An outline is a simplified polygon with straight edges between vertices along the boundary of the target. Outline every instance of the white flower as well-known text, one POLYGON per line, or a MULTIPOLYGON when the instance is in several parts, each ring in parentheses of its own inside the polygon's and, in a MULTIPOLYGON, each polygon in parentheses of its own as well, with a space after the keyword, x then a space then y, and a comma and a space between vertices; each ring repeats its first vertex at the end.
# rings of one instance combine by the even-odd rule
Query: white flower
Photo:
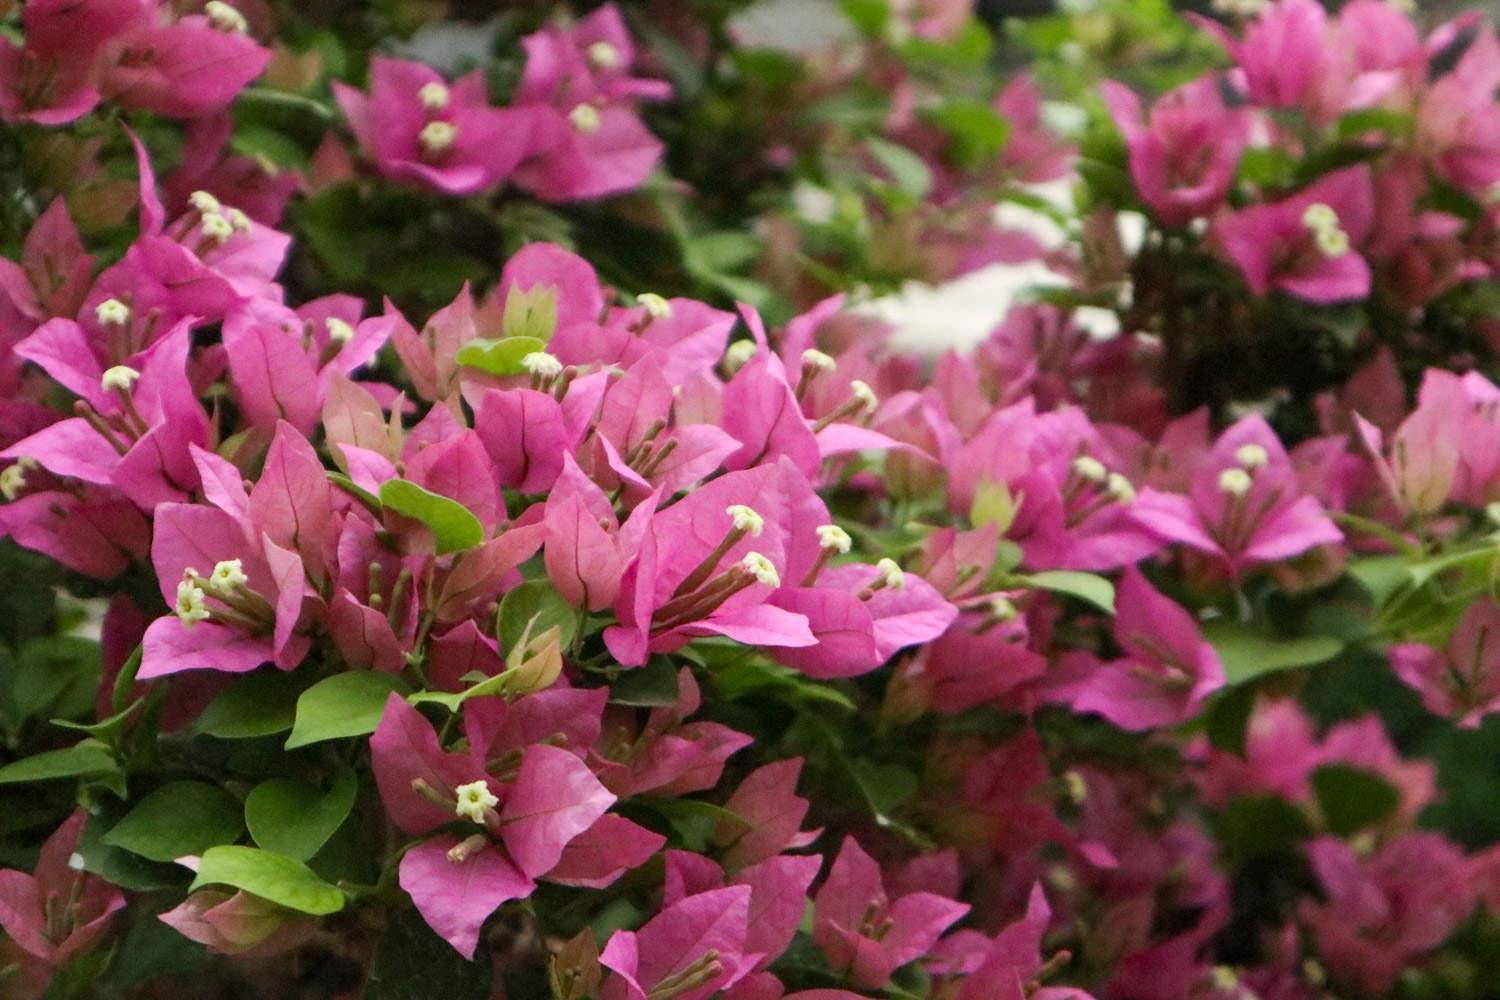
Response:
POLYGON ((816 531, 821 549, 834 551, 840 554, 846 554, 851 550, 852 540, 846 530, 837 525, 831 524, 817 526, 816 531))
POLYGON ((209 0, 203 10, 213 27, 221 31, 234 34, 246 34, 248 30, 248 23, 243 14, 234 7, 220 0, 209 0))
POLYGON ((726 350, 725 355, 726 367, 732 372, 744 366, 757 352, 759 346, 752 340, 739 340, 730 344, 726 350))
POLYGON ((670 302, 659 294, 647 292, 636 295, 637 302, 651 317, 659 319, 668 318, 672 315, 672 307, 670 302))
POLYGON ((189 202, 193 209, 201 214, 221 212, 222 208, 220 201, 212 194, 203 190, 198 190, 191 193, 189 197, 189 202))
POLYGON ((1072 469, 1080 477, 1090 482, 1103 483, 1108 477, 1108 471, 1102 463, 1091 456, 1085 455, 1079 455, 1072 461, 1072 469))
POLYGON ((21 462, 17 462, 0 471, 0 495, 7 501, 13 501, 26 484, 25 469, 21 462))
POLYGON ((1119 473, 1110 473, 1106 483, 1106 490, 1113 499, 1122 504, 1129 504, 1135 499, 1136 493, 1134 486, 1127 477, 1119 473))
POLYGON ((486 810, 493 809, 500 801, 490 790, 486 781, 479 780, 458 787, 455 791, 457 799, 455 811, 458 816, 466 818, 479 825, 484 825, 486 810))
POLYGON ((850 382, 851 396, 862 404, 867 412, 873 412, 879 405, 878 397, 865 381, 855 379, 850 382))
POLYGON ((325 328, 331 342, 342 345, 348 343, 353 337, 355 333, 353 326, 346 321, 337 317, 328 317, 325 321, 325 328))
POLYGON ((747 532, 753 537, 760 537, 764 527, 764 521, 761 515, 747 505, 739 504, 733 504, 726 508, 726 514, 731 517, 734 529, 743 532, 747 532))
POLYGON ((177 585, 176 601, 173 609, 179 619, 185 627, 189 627, 211 616, 205 604, 205 592, 196 582, 196 575, 189 571, 177 585))
POLYGON ((590 45, 587 50, 587 57, 590 64, 597 69, 612 69, 617 67, 621 60, 621 55, 618 49, 609 42, 600 40, 590 45))
POLYGON ((418 92, 418 99, 428 111, 436 111, 441 110, 449 104, 451 95, 448 87, 440 82, 432 81, 422 86, 418 92))
POLYGON ((1248 493, 1252 486, 1251 476, 1243 468, 1229 468, 1220 473, 1218 480, 1218 486, 1221 491, 1233 497, 1242 497, 1248 493))
POLYGON ((597 108, 589 104, 579 104, 570 111, 568 118, 574 129, 581 133, 590 134, 597 132, 601 126, 601 119, 597 108))
POLYGON ((563 367, 562 363, 554 356, 544 351, 530 352, 521 359, 521 365, 529 374, 545 378, 554 378, 562 373, 563 367))
POLYGON ((129 391, 140 376, 140 372, 128 366, 122 365, 116 365, 104 371, 101 378, 101 387, 106 391, 129 391))
POLYGON ((752 574, 759 583, 772 587, 777 587, 781 584, 779 574, 772 563, 762 554, 755 552, 748 552, 741 561, 741 565, 752 574))
POLYGON ((1247 470, 1253 470, 1267 465, 1269 461, 1269 456, 1265 448, 1258 444, 1251 443, 1240 446, 1234 453, 1236 461, 1247 470))
POLYGON ((1305 227, 1315 232, 1339 226, 1339 219, 1334 209, 1325 203, 1318 202, 1310 205, 1306 208, 1302 216, 1302 222, 1305 227))
POLYGON ((114 298, 109 298, 99 304, 96 308, 96 318, 101 325, 108 326, 125 326, 131 321, 131 311, 129 307, 119 300, 114 298))
POLYGON ((877 561, 874 568, 882 575, 882 582, 885 587, 897 591, 904 590, 905 584, 905 574, 894 560, 887 557, 877 561))
POLYGON ((812 367, 821 371, 830 372, 834 371, 837 366, 835 359, 823 351, 814 348, 810 348, 802 352, 801 359, 802 367, 812 367))
POLYGON ((1337 258, 1342 256, 1350 250, 1350 242, 1348 236, 1342 229, 1332 228, 1317 231, 1315 235, 1315 243, 1320 253, 1327 258, 1337 258))
POLYGON ((242 559, 222 560, 214 566, 207 582, 208 589, 217 596, 226 596, 247 583, 248 578, 243 569, 242 559))
POLYGON ((231 221, 222 214, 215 212, 203 213, 201 224, 202 231, 205 237, 221 245, 226 242, 234 235, 235 229, 231 221))
POLYGON ((455 143, 457 132, 456 126, 449 122, 443 121, 433 121, 425 125, 419 134, 419 142, 425 152, 432 154, 437 154, 447 151, 455 143))
POLYGON ((248 216, 238 208, 228 207, 224 213, 234 231, 241 233, 249 233, 252 229, 252 223, 248 216))
POLYGON ((77 871, 83 871, 86 863, 84 856, 80 853, 75 851, 69 855, 67 862, 67 866, 70 870, 77 871))

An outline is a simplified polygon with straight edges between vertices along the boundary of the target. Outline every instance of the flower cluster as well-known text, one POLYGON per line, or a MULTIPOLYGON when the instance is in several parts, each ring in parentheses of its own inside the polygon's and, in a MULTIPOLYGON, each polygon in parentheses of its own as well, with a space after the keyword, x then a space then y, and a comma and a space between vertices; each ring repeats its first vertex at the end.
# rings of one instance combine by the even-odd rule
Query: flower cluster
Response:
MULTIPOLYGON (((1500 714, 1500 386, 1461 364, 1426 367, 1417 306, 1438 314, 1444 296, 1494 297, 1474 199, 1496 181, 1482 151, 1500 82, 1495 36, 1464 18, 1424 36, 1390 5, 1356 0, 1331 19, 1310 0, 1278 0, 1214 32, 1234 60, 1150 104, 1106 80, 1099 95, 1126 145, 1114 176, 1082 135, 1079 238, 1047 255, 1067 287, 1010 308, 980 344, 923 358, 899 348, 890 326, 814 280, 785 302, 733 268, 743 232, 699 228, 705 205, 641 186, 664 158, 637 105, 674 99, 654 70, 714 46, 706 29, 640 52, 618 9, 519 23, 514 88, 370 49, 368 89, 327 82, 370 172, 362 174, 331 129, 301 171, 267 172, 222 110, 272 59, 250 34, 261 18, 216 1, 180 18, 134 3, 28 4, 5 52, 7 114, 30 130, 87 115, 98 101, 191 123, 85 118, 134 166, 131 205, 114 223, 64 197, 42 199, 0 276, 0 558, 15 580, 0 596, 0 801, 16 807, 0 882, 6 996, 168 993, 177 972, 287 995, 634 1000, 1091 1000, 1319 1000, 1327 996, 1456 996, 1491 973, 1500 888, 1493 767, 1475 748, 1500 714), (1306 319, 1334 301, 1388 308, 1404 325, 1370 331, 1351 370, 1258 398, 1182 396, 1183 376, 1234 356, 1237 332, 1204 319, 1278 309, 1306 319), (381 288, 378 251, 329 223, 368 207, 401 245, 415 204, 460 236, 515 225, 518 245, 467 281, 381 288), (619 225, 620 255, 530 236, 556 222, 619 225), (1145 241, 1127 251, 1105 192, 1127 190, 1150 215, 1145 241), (1305 184, 1244 176, 1255 153, 1294 155, 1305 184), (653 269, 628 257, 676 244, 682 266, 653 269), (629 202, 556 215, 560 205, 631 191, 629 202), (1453 265, 1425 286, 1409 253, 1453 265)), ((918 108, 979 27, 962 3, 849 5, 848 62, 807 72, 823 88, 876 76, 896 82, 896 107, 844 154, 869 169, 859 211, 962 243, 1000 231, 969 210, 1004 187, 1066 175, 1070 151, 1042 122, 1039 85, 1024 77, 982 100, 918 108)), ((314 98, 278 89, 278 114, 333 114, 314 98)))

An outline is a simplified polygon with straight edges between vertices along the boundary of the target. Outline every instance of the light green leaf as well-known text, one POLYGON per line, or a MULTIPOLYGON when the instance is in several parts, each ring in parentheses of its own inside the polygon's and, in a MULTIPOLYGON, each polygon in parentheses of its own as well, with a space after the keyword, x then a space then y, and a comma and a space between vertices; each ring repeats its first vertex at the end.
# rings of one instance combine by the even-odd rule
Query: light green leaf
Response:
POLYGON ((1260 633, 1241 623, 1227 619, 1206 622, 1202 628, 1204 636, 1218 651, 1228 684, 1238 684, 1272 672, 1318 664, 1336 656, 1344 648, 1341 640, 1328 636, 1314 636, 1291 638, 1280 638, 1260 633))
POLYGON ((106 745, 97 740, 89 739, 70 747, 34 754, 0 768, 0 785, 89 776, 103 776, 119 773, 118 764, 106 745))
POLYGON ((367 735, 377 727, 389 695, 402 689, 404 683, 395 675, 370 671, 357 671, 337 674, 315 684, 298 698, 294 725, 285 745, 288 750, 333 739, 367 735))
POLYGON ((492 375, 503 376, 525 374, 521 359, 532 353, 545 351, 547 346, 545 340, 530 336, 514 336, 502 338, 481 338, 468 342, 459 349, 456 358, 459 364, 480 370, 492 375))
POLYGON ((1091 573, 1067 570, 1052 570, 1029 575, 1022 578, 1027 585, 1077 598, 1091 604, 1112 615, 1115 610, 1115 596, 1113 584, 1105 578, 1091 573))
POLYGON ((165 785, 146 796, 103 837, 105 843, 154 861, 167 862, 189 855, 200 855, 209 848, 234 842, 243 830, 240 802, 216 785, 194 781, 180 781, 165 785))
POLYGON ((381 484, 380 499, 383 506, 397 513, 420 521, 430 529, 435 539, 438 554, 445 554, 477 547, 484 539, 483 526, 476 516, 461 504, 451 499, 429 491, 407 480, 397 479, 381 484))
POLYGON ((338 774, 331 789, 326 791, 309 782, 292 778, 276 778, 264 782, 251 791, 244 804, 245 822, 259 847, 302 861, 311 860, 351 813, 357 789, 357 781, 353 770, 343 769, 338 774))
POLYGON ((913 199, 920 200, 930 191, 932 182, 931 172, 924 161, 914 153, 902 146, 882 139, 872 138, 867 140, 866 144, 872 154, 892 177, 898 188, 913 199))
POLYGON ((346 899, 340 890, 324 881, 302 863, 286 856, 246 846, 218 846, 205 851, 190 891, 209 885, 223 885, 238 889, 296 911, 313 915, 325 915, 341 911, 346 899))
POLYGON ((579 625, 579 612, 570 605, 544 579, 525 582, 510 591, 502 599, 498 619, 498 637, 503 652, 508 653, 518 647, 529 624, 533 638, 555 625, 560 629, 559 644, 566 650, 575 638, 579 625))

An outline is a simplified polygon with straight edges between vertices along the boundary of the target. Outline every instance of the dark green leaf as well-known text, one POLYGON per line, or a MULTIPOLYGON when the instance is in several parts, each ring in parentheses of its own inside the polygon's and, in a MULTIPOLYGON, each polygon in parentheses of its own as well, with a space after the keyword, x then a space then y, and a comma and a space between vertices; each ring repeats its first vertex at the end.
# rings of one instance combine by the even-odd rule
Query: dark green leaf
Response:
POLYGON ((1237 798, 1217 815, 1214 822, 1215 832, 1228 858, 1236 864, 1291 850, 1296 842, 1311 832, 1303 815, 1294 805, 1278 796, 1267 795, 1237 798))
POLYGON ((304 689, 305 681, 292 673, 269 670, 251 674, 235 681, 233 685, 215 697, 198 719, 194 727, 199 733, 224 739, 247 739, 270 735, 291 729, 295 719, 297 699, 304 689))
POLYGON ((0 785, 86 776, 102 776, 118 774, 118 764, 106 745, 96 740, 88 739, 70 747, 34 754, 0 768, 0 785))
POLYGON ((251 791, 244 804, 245 821, 255 842, 263 848, 302 861, 310 860, 333 835, 353 808, 358 783, 353 771, 345 769, 339 772, 332 788, 326 791, 309 782, 291 778, 277 778, 264 782, 251 791))
POLYGON ((1317 768, 1311 775, 1311 784, 1327 827, 1333 833, 1342 837, 1349 836, 1390 816, 1400 804, 1400 793, 1392 784, 1377 774, 1363 769, 1335 763, 1317 768))
POLYGON ((482 1000, 489 996, 493 963, 489 961, 467 961, 445 941, 431 930, 415 909, 401 909, 394 912, 376 946, 374 959, 362 995, 363 1000, 482 1000))
POLYGON ((346 904, 342 891, 321 879, 301 862, 285 856, 247 846, 220 846, 211 848, 202 856, 197 875, 190 887, 195 890, 208 885, 231 886, 296 911, 317 916, 338 912, 346 904))
POLYGON ((679 696, 678 667, 669 657, 653 656, 644 667, 625 672, 611 685, 609 701, 613 703, 641 707, 655 707, 674 704, 679 696))
POLYGON ((383 506, 401 515, 420 521, 432 531, 438 555, 470 549, 480 544, 484 538, 483 526, 475 515, 457 501, 429 491, 409 480, 395 479, 381 485, 380 500, 383 506))
POLYGON ((368 735, 377 727, 389 695, 404 688, 403 682, 395 675, 370 671, 354 671, 335 675, 317 683, 303 693, 297 700, 295 722, 285 745, 288 750, 332 739, 368 735))
POLYGON ((158 862, 169 862, 188 855, 200 855, 210 847, 234 842, 243 830, 240 802, 217 786, 202 782, 182 781, 166 785, 150 793, 103 837, 105 843, 158 862))

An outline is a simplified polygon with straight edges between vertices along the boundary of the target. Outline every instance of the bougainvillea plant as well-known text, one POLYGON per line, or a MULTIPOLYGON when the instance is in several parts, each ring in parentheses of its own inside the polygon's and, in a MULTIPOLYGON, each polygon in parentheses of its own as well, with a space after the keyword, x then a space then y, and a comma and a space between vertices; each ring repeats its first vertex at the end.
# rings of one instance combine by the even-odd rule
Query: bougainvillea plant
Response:
POLYGON ((1500 966, 1500 137, 1500 40, 1478 14, 1438 22, 1383 0, 1234 2, 1182 19, 1159 3, 1079 2, 997 33, 962 0, 577 4, 287 4, 265 0, 34 0, 0 5, 0 931, 0 997, 364 997, 376 1000, 1292 1000, 1493 997, 1500 966), (1030 291, 997 290, 978 344, 910 346, 888 293, 1020 272, 1030 291))

